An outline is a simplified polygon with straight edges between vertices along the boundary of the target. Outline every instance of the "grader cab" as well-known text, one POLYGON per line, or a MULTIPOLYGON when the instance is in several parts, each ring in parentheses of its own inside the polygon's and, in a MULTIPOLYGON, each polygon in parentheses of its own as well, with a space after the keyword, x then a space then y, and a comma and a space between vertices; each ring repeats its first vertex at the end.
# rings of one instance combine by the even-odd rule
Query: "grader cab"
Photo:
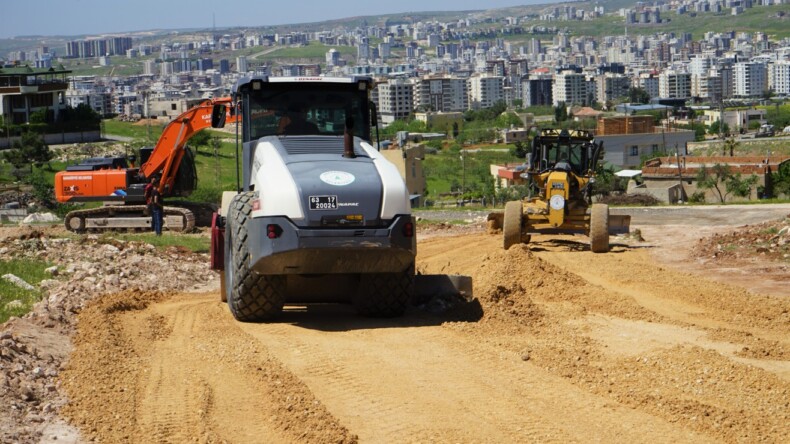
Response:
POLYGON ((529 243, 531 233, 554 234, 584 234, 590 236, 591 250, 596 253, 609 251, 609 233, 628 233, 630 216, 610 216, 608 205, 599 203, 592 204, 592 189, 597 164, 603 157, 603 144, 595 142, 593 137, 589 132, 582 130, 543 129, 533 138, 531 151, 527 160, 527 167, 522 176, 527 179, 530 195, 522 201, 511 201, 506 204, 504 212, 491 213, 488 217, 490 227, 503 229, 503 245, 506 250, 516 243, 529 243))

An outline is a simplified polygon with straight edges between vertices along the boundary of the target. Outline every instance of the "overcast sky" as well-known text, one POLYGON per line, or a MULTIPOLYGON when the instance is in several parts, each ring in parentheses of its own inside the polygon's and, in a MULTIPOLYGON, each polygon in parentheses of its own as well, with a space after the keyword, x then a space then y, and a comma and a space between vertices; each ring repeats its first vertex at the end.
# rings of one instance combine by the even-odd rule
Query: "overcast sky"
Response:
POLYGON ((396 0, 391 1, 371 0, 298 0, 294 1, 262 0, 134 0, 0 0, 0 38, 27 35, 75 35, 125 32, 156 29, 210 28, 213 20, 218 28, 238 26, 261 26, 311 22, 348 17, 426 11, 454 11, 487 9, 512 6, 555 2, 559 0, 396 0))

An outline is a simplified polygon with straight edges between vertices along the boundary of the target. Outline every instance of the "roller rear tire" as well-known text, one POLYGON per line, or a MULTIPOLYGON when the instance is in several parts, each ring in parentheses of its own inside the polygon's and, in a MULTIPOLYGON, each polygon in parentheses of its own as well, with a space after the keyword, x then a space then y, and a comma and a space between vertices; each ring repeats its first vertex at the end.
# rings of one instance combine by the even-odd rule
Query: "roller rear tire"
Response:
POLYGON ((231 203, 228 216, 229 249, 226 258, 225 281, 227 302, 231 312, 237 320, 245 322, 255 322, 269 320, 278 316, 282 311, 285 299, 286 281, 285 276, 279 275, 262 275, 251 269, 249 248, 248 225, 252 209, 252 201, 256 192, 245 192, 236 196, 231 203))
POLYGON ((363 316, 387 318, 401 316, 414 296, 414 279, 415 271, 413 263, 405 271, 397 273, 374 273, 361 275, 359 287, 353 301, 357 312, 363 316))

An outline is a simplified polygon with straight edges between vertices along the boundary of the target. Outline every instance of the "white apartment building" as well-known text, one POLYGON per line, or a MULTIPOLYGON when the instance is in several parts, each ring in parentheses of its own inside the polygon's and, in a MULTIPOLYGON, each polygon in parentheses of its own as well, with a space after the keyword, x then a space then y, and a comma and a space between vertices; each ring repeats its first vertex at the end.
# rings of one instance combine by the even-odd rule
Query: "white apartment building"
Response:
POLYGON ((156 75, 157 71, 156 72, 157 65, 156 61, 153 59, 148 59, 150 60, 145 60, 143 63, 143 71, 144 75, 156 75))
POLYGON ((340 61, 340 56, 341 56, 340 52, 333 48, 331 48, 325 55, 325 59, 327 67, 331 67, 338 66, 340 61))
POLYGON ((490 107, 499 101, 504 101, 504 78, 497 76, 476 75, 469 78, 468 82, 469 104, 469 109, 480 109, 490 107))
POLYGON ((674 98, 685 99, 691 97, 691 74, 669 70, 662 72, 659 76, 659 97, 664 98, 674 98))
POLYGON ((689 67, 689 73, 693 76, 700 76, 707 75, 709 71, 712 67, 712 62, 710 58, 701 56, 698 56, 690 60, 689 67))
POLYGON ((466 79, 448 76, 427 76, 418 80, 415 85, 414 96, 415 108, 425 110, 429 110, 441 112, 466 111, 469 107, 469 101, 468 84, 466 79))
POLYGON ((712 71, 703 75, 692 75, 691 80, 691 96, 696 98, 716 100, 721 99, 722 89, 722 78, 716 71, 712 71))
POLYGON ((554 79, 553 98, 553 106, 557 106, 561 103, 568 105, 576 104, 577 105, 589 105, 588 100, 587 81, 585 75, 576 73, 572 71, 564 71, 555 75, 554 79))
POLYGON ((760 96, 768 88, 766 65, 762 63, 750 62, 741 62, 734 65, 734 95, 737 97, 753 97, 760 96))
POLYGON ((245 73, 248 71, 248 67, 247 58, 244 56, 240 56, 236 58, 236 71, 239 73, 245 73))
POLYGON ((790 95, 790 61, 782 60, 783 61, 778 61, 768 65, 768 86, 775 94, 790 95))
POLYGON ((415 108, 414 99, 414 84, 408 80, 402 79, 391 79, 384 83, 377 84, 378 110, 381 121, 385 124, 389 124, 398 119, 406 119, 412 113, 415 108))

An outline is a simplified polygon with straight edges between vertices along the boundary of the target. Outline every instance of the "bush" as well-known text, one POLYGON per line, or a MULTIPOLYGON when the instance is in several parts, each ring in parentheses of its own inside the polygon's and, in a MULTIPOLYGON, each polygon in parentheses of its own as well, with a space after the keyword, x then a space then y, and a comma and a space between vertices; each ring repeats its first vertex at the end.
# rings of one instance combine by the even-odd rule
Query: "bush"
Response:
POLYGON ((658 205, 662 202, 650 194, 619 194, 615 195, 610 195, 602 197, 599 202, 611 205, 649 206, 653 206, 658 205))
POLYGON ((706 201, 705 193, 700 191, 695 191, 692 195, 688 197, 688 202, 693 203, 705 203, 706 201))

